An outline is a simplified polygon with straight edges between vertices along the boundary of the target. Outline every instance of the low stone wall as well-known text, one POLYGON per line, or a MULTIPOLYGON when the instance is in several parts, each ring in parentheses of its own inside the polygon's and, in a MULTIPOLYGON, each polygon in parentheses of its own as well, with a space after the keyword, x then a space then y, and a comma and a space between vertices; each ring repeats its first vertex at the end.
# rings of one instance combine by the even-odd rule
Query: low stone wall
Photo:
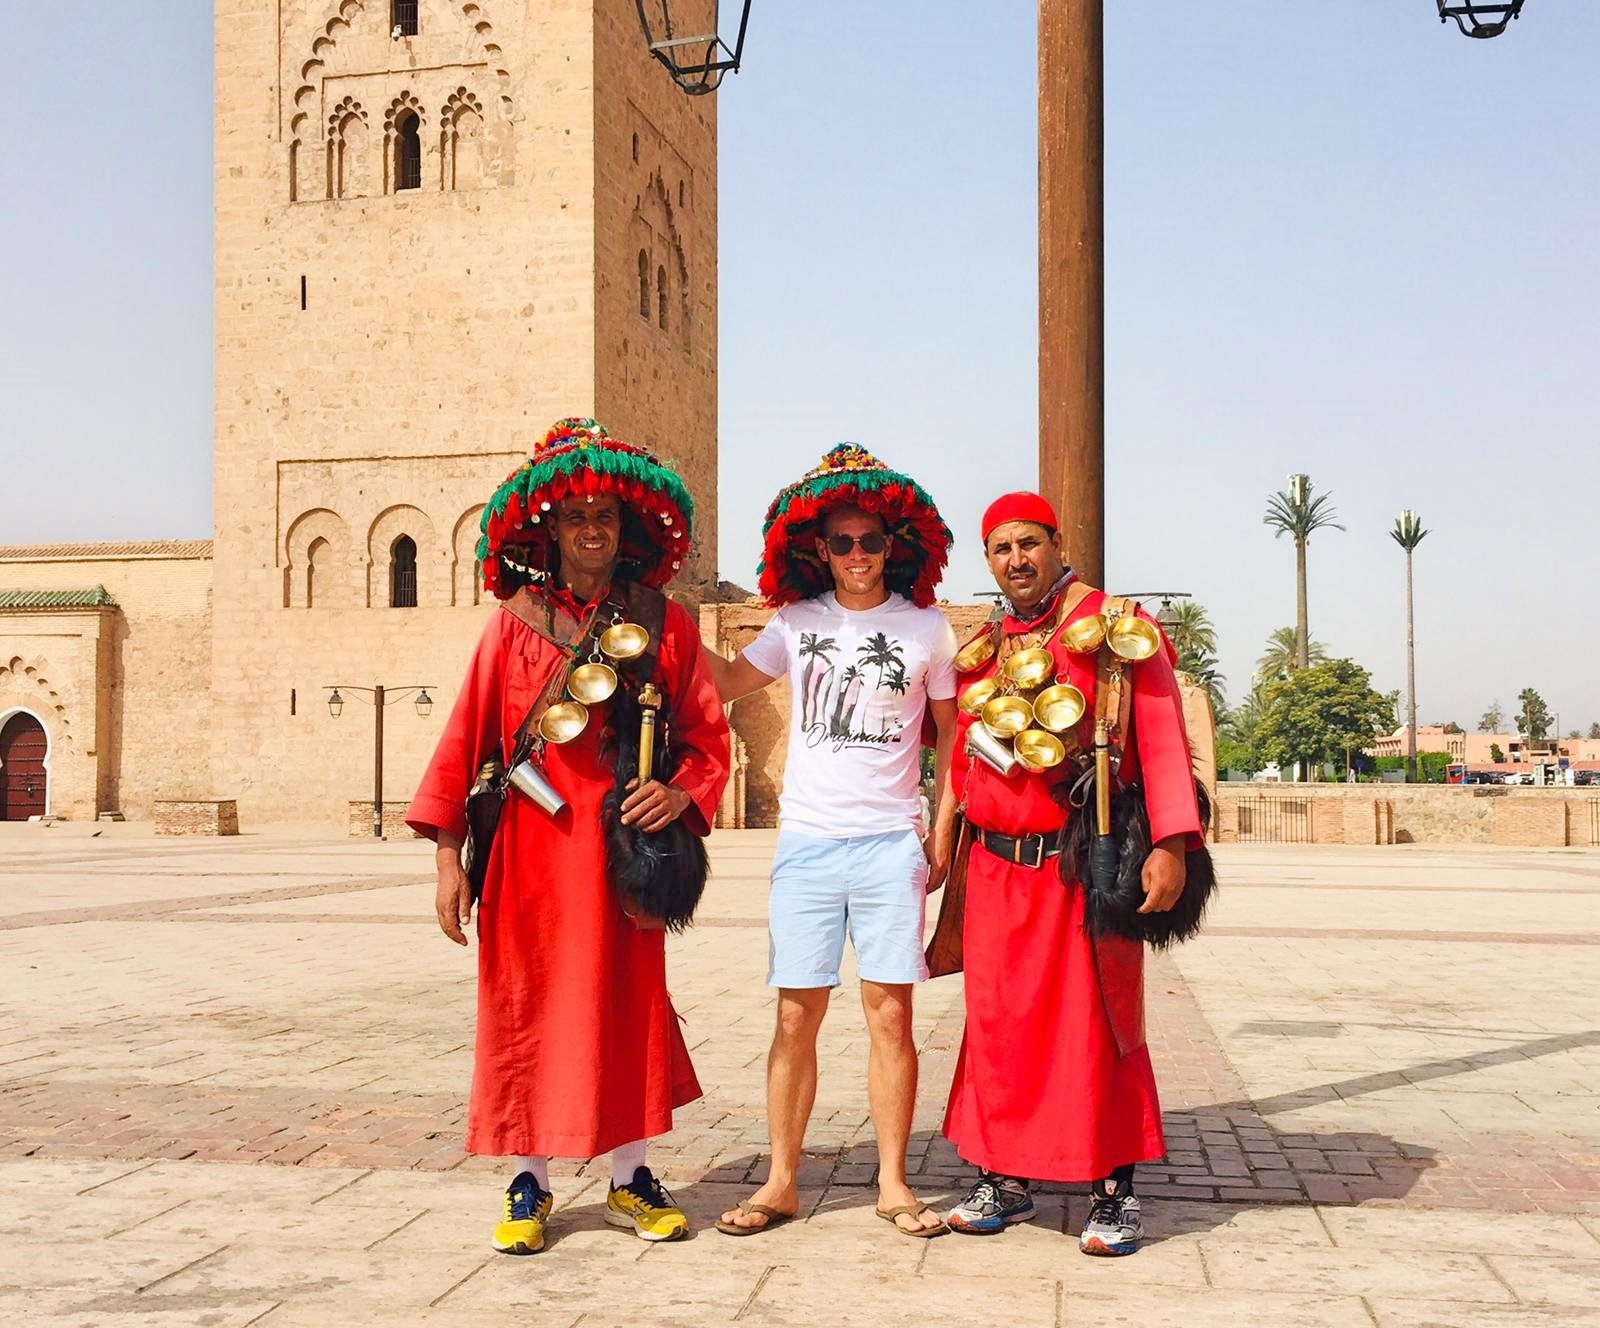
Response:
POLYGON ((1221 783, 1216 789, 1213 833, 1218 842, 1258 842, 1340 844, 1483 844, 1528 847, 1600 847, 1600 793, 1574 789, 1545 789, 1486 786, 1221 783))
MULTIPOLYGON (((420 837, 405 823, 405 815, 410 803, 410 797, 392 801, 385 799, 383 806, 383 830, 385 838, 399 838, 412 839, 420 837)), ((374 817, 372 800, 349 800, 347 833, 348 837, 373 838, 374 817)))
POLYGON ((184 799, 180 800, 154 800, 155 833, 159 835, 188 835, 233 836, 240 834, 236 800, 204 799, 184 799))

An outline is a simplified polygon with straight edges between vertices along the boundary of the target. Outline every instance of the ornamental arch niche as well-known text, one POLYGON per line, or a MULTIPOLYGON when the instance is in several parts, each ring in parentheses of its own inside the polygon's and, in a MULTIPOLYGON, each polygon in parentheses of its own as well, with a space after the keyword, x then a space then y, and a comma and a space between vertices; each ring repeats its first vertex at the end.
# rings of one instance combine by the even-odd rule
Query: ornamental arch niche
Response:
POLYGON ((453 603, 459 606, 477 605, 482 600, 482 580, 477 559, 477 549, 484 506, 480 504, 466 511, 456 522, 452 537, 453 554, 452 575, 454 591, 453 603))
POLYGON ((303 513, 292 523, 285 537, 283 603, 286 608, 350 607, 360 603, 357 591, 360 581, 347 526, 344 519, 330 509, 318 508, 303 513))
POLYGON ((421 509, 407 505, 396 505, 382 512, 369 529, 367 541, 367 605, 374 608, 389 607, 395 570, 394 557, 396 546, 404 537, 411 541, 415 551, 415 607, 434 607, 451 603, 451 549, 441 546, 431 519, 421 509))

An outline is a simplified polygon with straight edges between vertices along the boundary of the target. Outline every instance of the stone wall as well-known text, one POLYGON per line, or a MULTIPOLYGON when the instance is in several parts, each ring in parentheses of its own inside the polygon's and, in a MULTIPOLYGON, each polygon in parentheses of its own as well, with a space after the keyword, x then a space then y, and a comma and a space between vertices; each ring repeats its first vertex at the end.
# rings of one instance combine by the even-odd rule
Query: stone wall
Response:
POLYGON ((236 801, 232 800, 158 800, 154 803, 155 833, 161 835, 235 836, 240 833, 236 801))

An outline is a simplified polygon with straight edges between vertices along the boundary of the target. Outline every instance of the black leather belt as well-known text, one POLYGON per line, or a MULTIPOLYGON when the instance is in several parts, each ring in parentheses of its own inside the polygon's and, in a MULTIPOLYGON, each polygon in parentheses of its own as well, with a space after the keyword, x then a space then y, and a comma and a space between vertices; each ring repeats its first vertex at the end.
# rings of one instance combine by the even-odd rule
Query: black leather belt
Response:
POLYGON ((987 851, 1005 861, 1035 869, 1040 868, 1050 858, 1058 855, 1061 851, 1062 831, 1016 837, 974 827, 975 838, 987 851))

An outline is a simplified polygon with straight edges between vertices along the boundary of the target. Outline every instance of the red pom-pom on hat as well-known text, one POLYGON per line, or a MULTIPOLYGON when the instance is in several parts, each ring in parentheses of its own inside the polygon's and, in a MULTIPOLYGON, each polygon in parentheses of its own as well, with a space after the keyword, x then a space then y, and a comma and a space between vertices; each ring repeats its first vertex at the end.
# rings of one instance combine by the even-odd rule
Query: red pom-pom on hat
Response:
POLYGON ((990 504, 983 515, 981 537, 985 542, 994 529, 1009 522, 1024 521, 1040 525, 1053 531, 1060 529, 1054 509, 1044 497, 1031 491, 1017 491, 1003 495, 990 504))

